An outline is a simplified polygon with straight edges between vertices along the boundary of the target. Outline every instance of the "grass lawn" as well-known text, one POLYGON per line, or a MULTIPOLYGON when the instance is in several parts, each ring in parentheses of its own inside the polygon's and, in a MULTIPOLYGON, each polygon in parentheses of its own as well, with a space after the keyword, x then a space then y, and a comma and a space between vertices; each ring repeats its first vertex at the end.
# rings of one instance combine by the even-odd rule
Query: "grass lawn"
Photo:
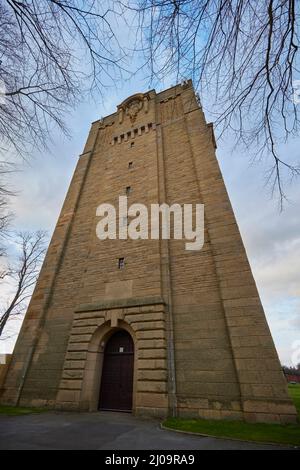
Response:
POLYGON ((247 423, 236 421, 195 420, 180 419, 174 418, 169 418, 162 424, 166 427, 173 429, 225 438, 233 438, 248 441, 253 441, 265 443, 290 444, 291 445, 300 446, 300 424, 294 425, 258 424, 247 423))
POLYGON ((4 406, 0 405, 0 415, 13 416, 18 416, 41 413, 47 411, 46 409, 34 408, 12 407, 14 406, 4 406))
MULTIPOLYGON (((279 425, 275 424, 255 424, 236 421, 225 421, 208 420, 198 419, 200 420, 190 419, 169 418, 162 424, 166 427, 178 430, 210 435, 218 437, 231 438, 267 443, 286 444, 300 446, 300 424, 279 425)), ((295 403, 297 409, 300 423, 300 385, 289 385, 289 391, 295 403)))
POLYGON ((295 404, 297 410, 299 422, 300 422, 300 384, 294 385, 289 384, 288 387, 290 395, 292 398, 295 404))

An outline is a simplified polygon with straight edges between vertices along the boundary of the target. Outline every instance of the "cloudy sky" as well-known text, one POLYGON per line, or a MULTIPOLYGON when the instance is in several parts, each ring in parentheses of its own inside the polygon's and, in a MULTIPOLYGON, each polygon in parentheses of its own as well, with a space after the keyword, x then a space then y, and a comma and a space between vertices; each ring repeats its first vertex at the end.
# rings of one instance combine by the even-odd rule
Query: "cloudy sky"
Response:
MULTIPOLYGON (((290 365, 295 357, 300 361, 300 354, 295 356, 295 349, 300 350, 300 223, 299 211, 300 191, 299 182, 289 183, 287 189, 290 201, 286 204, 283 212, 279 212, 276 200, 271 198, 269 189, 265 187, 265 168, 263 163, 250 164, 250 157, 244 152, 232 151, 232 143, 228 137, 225 141, 219 141, 217 155, 242 235, 272 333, 282 362, 290 365)), ((104 103, 101 100, 82 104, 68 117, 71 139, 66 139, 57 132, 54 136, 54 142, 51 146, 51 152, 36 153, 29 163, 19 164, 22 170, 14 175, 11 180, 11 186, 17 188, 20 194, 11 201, 12 210, 16 213, 15 228, 30 230, 45 229, 52 233, 78 157, 81 153, 92 121, 115 111, 117 105, 126 97, 139 91, 147 91, 147 84, 142 80, 135 79, 116 90, 106 92, 104 103)), ((298 157, 299 141, 295 141, 283 147, 283 151, 292 155, 294 160, 298 157)), ((0 341, 0 352, 10 352, 16 339, 15 335, 4 341, 0 341)), ((2 304, 6 301, 9 293, 8 286, 1 286, 0 293, 2 304)), ((7 331, 7 337, 21 324, 18 320, 17 325, 11 323, 7 331)), ((172 84, 167 81, 155 90, 160 91, 172 84)))

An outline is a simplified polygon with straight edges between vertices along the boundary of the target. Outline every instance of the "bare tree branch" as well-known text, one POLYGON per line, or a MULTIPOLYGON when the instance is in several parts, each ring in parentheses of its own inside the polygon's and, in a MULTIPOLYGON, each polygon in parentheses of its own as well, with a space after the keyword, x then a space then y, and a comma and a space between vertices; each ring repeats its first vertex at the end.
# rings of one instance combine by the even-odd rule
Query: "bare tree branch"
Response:
POLYGON ((295 78, 299 77, 299 33, 300 3, 292 0, 132 0, 127 7, 137 14, 141 46, 145 59, 145 65, 150 66, 151 79, 161 81, 165 76, 170 75, 176 80, 191 77, 201 94, 201 99, 214 114, 216 126, 221 136, 226 131, 233 133, 236 140, 248 149, 253 149, 256 158, 268 158, 270 162, 267 180, 279 193, 281 204, 285 197, 283 186, 283 175, 298 176, 300 172, 299 155, 294 159, 289 155, 279 155, 279 145, 291 137, 299 135, 299 121, 297 109, 293 99, 293 83, 295 78))
POLYGON ((53 126, 57 126, 66 134, 65 114, 88 93, 98 92, 102 93, 106 87, 110 87, 120 79, 126 71, 124 67, 125 53, 118 40, 116 18, 122 18, 122 9, 118 2, 111 1, 99 2, 92 0, 25 0, 21 2, 16 0, 0 0, 0 78, 6 87, 0 102, 0 147, 12 148, 23 156, 34 149, 46 146, 53 126))
MULTIPOLYGON (((14 194, 7 186, 6 178, 14 171, 14 165, 0 160, 0 225, 0 262, 6 252, 5 245, 9 232, 10 225, 12 220, 12 214, 9 209, 9 197, 14 194)), ((7 275, 6 269, 2 269, 0 263, 0 279, 4 279, 7 275)))

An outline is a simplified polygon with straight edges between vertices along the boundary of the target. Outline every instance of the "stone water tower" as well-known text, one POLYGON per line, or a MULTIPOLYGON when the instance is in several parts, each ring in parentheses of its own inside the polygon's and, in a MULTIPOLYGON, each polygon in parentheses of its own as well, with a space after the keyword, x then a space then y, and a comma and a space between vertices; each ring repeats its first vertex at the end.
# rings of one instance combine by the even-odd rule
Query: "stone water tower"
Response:
POLYGON ((115 113, 93 123, 83 152, 80 157, 52 238, 42 270, 22 327, 2 390, 2 403, 80 410, 102 409, 132 411, 137 414, 157 416, 174 415, 221 419, 226 418, 260 421, 290 422, 296 419, 295 409, 288 395, 286 384, 215 154, 216 145, 212 125, 207 124, 190 80, 159 93, 152 91, 131 96, 119 105, 115 113), (205 204, 205 242, 201 251, 186 251, 184 240, 99 240, 96 235, 96 208, 103 202, 117 206, 119 196, 127 194, 131 203, 205 204))

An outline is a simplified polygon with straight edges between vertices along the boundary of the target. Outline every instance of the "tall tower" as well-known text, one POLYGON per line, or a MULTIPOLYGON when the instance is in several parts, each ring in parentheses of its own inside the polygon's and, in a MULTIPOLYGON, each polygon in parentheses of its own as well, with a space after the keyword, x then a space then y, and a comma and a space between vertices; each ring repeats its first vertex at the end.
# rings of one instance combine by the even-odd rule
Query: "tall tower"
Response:
POLYGON ((207 124, 190 80, 160 93, 152 91, 131 96, 119 105, 115 113, 93 123, 83 153, 80 157, 51 241, 43 267, 20 333, 2 392, 2 403, 81 410, 114 409, 131 410, 137 414, 160 416, 173 415, 212 418, 228 418, 258 421, 290 422, 296 419, 295 409, 288 395, 285 381, 215 154, 215 143, 212 125, 207 124), (186 251, 185 240, 164 239, 140 240, 99 240, 96 234, 97 223, 96 210, 101 203, 109 203, 117 207, 119 196, 128 194, 129 203, 158 204, 205 204, 205 243, 200 251, 186 251))

